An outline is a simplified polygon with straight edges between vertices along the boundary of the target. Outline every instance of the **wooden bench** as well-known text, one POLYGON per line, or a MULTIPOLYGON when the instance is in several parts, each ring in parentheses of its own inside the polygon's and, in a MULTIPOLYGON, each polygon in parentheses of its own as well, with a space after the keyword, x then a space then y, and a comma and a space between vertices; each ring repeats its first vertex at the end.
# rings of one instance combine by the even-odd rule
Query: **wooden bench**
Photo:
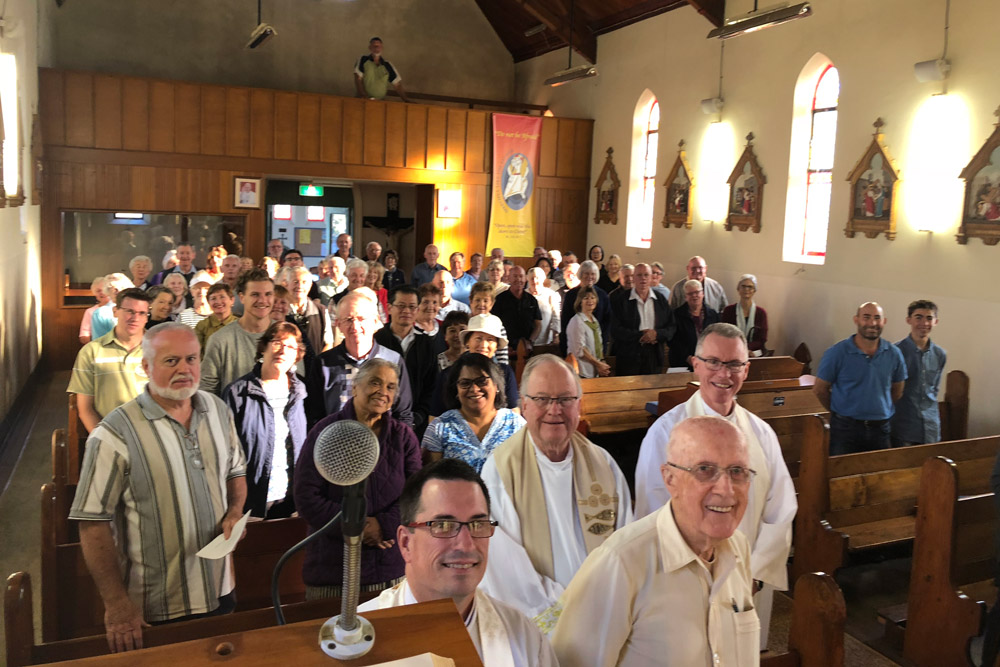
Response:
POLYGON ((763 356, 750 358, 750 365, 746 381, 750 382, 755 381, 794 378, 804 374, 804 364, 793 357, 787 356, 763 356))
POLYGON ((903 633, 903 654, 917 667, 927 667, 949 664, 973 664, 969 652, 971 640, 982 632, 987 605, 992 605, 998 595, 993 581, 996 571, 996 555, 994 535, 997 525, 997 517, 994 493, 962 496, 959 465, 944 457, 934 457, 925 461, 922 467, 908 602, 879 612, 889 638, 903 633))
POLYGON ((966 495, 987 492, 989 475, 1000 447, 1000 436, 987 437, 914 446, 832 457, 828 456, 828 441, 803 441, 798 489, 798 510, 794 525, 794 556, 792 564, 793 579, 806 572, 821 571, 833 574, 846 562, 849 554, 895 545, 912 544, 915 533, 916 511, 922 466, 926 459, 937 456, 945 456, 955 461, 961 473, 961 494, 966 495))
MULTIPOLYGON (((53 641, 103 632, 103 604, 84 561, 76 522, 66 519, 77 485, 55 482, 44 484, 41 492, 42 514, 41 549, 42 603, 42 640, 53 641)), ((307 527, 303 518, 294 518, 248 522, 245 536, 234 552, 234 570, 237 583, 237 611, 271 606, 270 580, 275 565, 283 553, 306 536, 307 527)), ((301 575, 304 553, 300 551, 286 563, 279 581, 282 602, 298 602, 304 600, 305 588, 301 575)))
POLYGON ((68 447, 68 482, 74 484, 78 482, 86 440, 88 436, 88 432, 80 418, 75 393, 68 393, 68 414, 66 434, 66 440, 68 447))
MULTIPOLYGON (((108 648, 102 624, 98 633, 71 639, 45 640, 40 644, 35 644, 31 581, 28 573, 18 572, 8 576, 4 599, 4 617, 6 636, 6 663, 8 667, 19 667, 106 655, 108 648)), ((274 610, 270 607, 246 611, 239 611, 233 614, 147 628, 143 632, 144 647, 153 647, 272 626, 276 624, 274 610)), ((340 613, 340 599, 326 599, 308 602, 282 603, 282 610, 288 623, 327 617, 340 613)), ((374 598, 374 593, 361 593, 360 600, 374 598)))
POLYGON ((657 400, 660 392, 667 389, 682 388, 695 378, 690 372, 650 375, 592 378, 581 379, 583 394, 581 404, 581 433, 610 434, 648 428, 648 414, 645 408, 647 402, 657 400))
POLYGON ((826 441, 828 448, 829 430, 827 422, 822 415, 817 414, 774 417, 763 420, 775 431, 785 463, 794 484, 798 488, 801 460, 801 451, 807 441, 813 443, 813 447, 820 446, 826 441))
POLYGON ((794 585, 794 598, 787 652, 783 654, 762 656, 761 667, 844 667, 844 633, 846 618, 846 605, 842 594, 832 576, 821 573, 807 573, 798 578, 794 585))

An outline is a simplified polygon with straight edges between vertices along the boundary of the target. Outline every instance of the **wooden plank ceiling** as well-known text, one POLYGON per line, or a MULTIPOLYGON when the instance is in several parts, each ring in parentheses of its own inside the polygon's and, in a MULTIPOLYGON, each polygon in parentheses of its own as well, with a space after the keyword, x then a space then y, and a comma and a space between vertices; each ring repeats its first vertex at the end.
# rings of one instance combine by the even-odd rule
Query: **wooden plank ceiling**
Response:
MULTIPOLYGON (((725 0, 476 0, 477 4, 517 63, 565 47, 570 42, 570 4, 574 3, 573 14, 572 38, 574 50, 592 64, 597 62, 597 36, 680 7, 691 5, 717 27, 722 24, 725 0)), ((577 57, 576 64, 584 64, 577 57)))

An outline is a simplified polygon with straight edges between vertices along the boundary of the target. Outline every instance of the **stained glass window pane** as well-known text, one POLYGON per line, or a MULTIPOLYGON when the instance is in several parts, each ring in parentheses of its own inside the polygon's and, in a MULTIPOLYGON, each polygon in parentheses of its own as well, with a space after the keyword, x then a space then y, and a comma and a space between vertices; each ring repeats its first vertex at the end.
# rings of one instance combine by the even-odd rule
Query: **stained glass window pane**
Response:
POLYGON ((646 157, 644 167, 644 175, 647 179, 655 177, 658 145, 658 132, 652 132, 647 135, 647 146, 646 157))
POLYGON ((822 76, 817 85, 814 107, 816 109, 837 107, 838 105, 840 83, 838 70, 834 67, 829 67, 822 76))
POLYGON ((818 112, 813 113, 813 124, 810 148, 810 155, 809 168, 812 170, 833 169, 837 119, 837 110, 818 112))
POLYGON ((807 190, 806 222, 803 243, 803 254, 825 256, 831 198, 832 184, 831 174, 827 172, 810 174, 807 190))
POLYGON ((647 131, 653 131, 658 130, 658 126, 660 117, 660 114, 658 102, 654 101, 651 107, 647 131))

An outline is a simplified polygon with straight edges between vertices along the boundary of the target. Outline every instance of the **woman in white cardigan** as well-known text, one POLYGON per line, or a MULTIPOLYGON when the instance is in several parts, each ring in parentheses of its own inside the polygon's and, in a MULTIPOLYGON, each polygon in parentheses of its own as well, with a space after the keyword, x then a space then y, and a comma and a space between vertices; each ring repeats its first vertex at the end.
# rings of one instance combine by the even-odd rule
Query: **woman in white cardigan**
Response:
POLYGON ((578 362, 580 377, 585 378, 609 376, 611 372, 610 366, 603 360, 603 345, 600 326, 593 314, 598 304, 598 296, 593 287, 580 287, 574 305, 576 314, 570 321, 567 328, 567 350, 575 356, 578 362))

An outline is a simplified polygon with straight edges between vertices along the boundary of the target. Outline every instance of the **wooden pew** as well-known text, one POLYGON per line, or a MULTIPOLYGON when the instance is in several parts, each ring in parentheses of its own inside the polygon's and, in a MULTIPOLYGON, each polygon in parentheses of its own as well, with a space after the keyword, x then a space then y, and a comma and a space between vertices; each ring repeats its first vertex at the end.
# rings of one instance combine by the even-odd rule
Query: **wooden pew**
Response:
POLYGON ((953 370, 946 375, 945 382, 945 391, 943 400, 939 402, 939 414, 941 422, 941 437, 943 441, 964 439, 968 437, 969 392, 970 388, 968 375, 960 370, 953 370))
POLYGON ((982 632, 987 604, 992 605, 998 594, 993 582, 996 566, 994 532, 998 526, 994 493, 962 496, 959 465, 947 458, 935 457, 926 460, 922 466, 911 577, 907 603, 879 613, 887 624, 887 637, 900 627, 905 628, 902 653, 917 667, 927 667, 949 664, 973 664, 969 652, 971 640, 982 632))
POLYGON ((68 447, 68 483, 76 484, 79 480, 79 475, 83 457, 83 453, 88 434, 87 430, 79 416, 75 393, 68 393, 68 416, 66 434, 66 440, 68 447))
POLYGON ((807 573, 798 578, 794 585, 794 599, 787 653, 779 655, 762 657, 761 667, 844 667, 844 631, 846 619, 846 605, 842 594, 833 577, 823 573, 807 573))
MULTIPOLYGON (((42 514, 41 557, 42 629, 44 642, 103 633, 103 604, 83 558, 76 522, 66 519, 77 486, 54 482, 43 485, 41 493, 42 514)), ((273 569, 282 554, 306 536, 307 526, 303 518, 294 518, 248 522, 246 534, 234 553, 234 570, 237 583, 237 611, 271 606, 270 582, 273 569)), ((304 601, 305 588, 301 576, 304 552, 300 551, 285 564, 279 584, 283 603, 304 601)))
MULTIPOLYGON (((4 617, 6 636, 6 663, 8 667, 18 667, 105 655, 109 652, 102 624, 98 633, 77 638, 51 641, 45 640, 40 644, 35 644, 32 605, 32 589, 29 574, 17 571, 8 578, 4 598, 4 617)), ((273 609, 269 607, 246 611, 238 611, 231 615, 208 618, 143 629, 144 646, 151 647, 229 634, 259 628, 275 626, 276 622, 273 609)), ((287 623, 332 616, 340 613, 340 599, 326 599, 307 602, 281 604, 287 623)), ((362 593, 359 599, 363 601, 376 595, 372 593, 362 593)))
POLYGON ((825 419, 819 414, 772 417, 764 420, 774 431, 777 436, 784 460, 794 484, 798 487, 798 479, 800 472, 801 451, 806 441, 815 442, 814 447, 821 445, 824 441, 828 443, 829 435, 829 428, 825 419))
POLYGON ((760 357, 752 357, 746 381, 752 381, 782 379, 798 377, 803 374, 804 364, 791 356, 764 356, 760 357))
MULTIPOLYGON (((801 376, 796 378, 776 380, 745 381, 736 397, 739 404, 762 419, 784 416, 818 414, 825 414, 826 411, 812 391, 815 378, 811 376, 801 376)), ((688 400, 698 389, 698 382, 693 382, 685 387, 661 392, 658 397, 657 412, 661 415, 688 400)))
POLYGON ((682 388, 693 379, 693 374, 684 372, 652 375, 595 378, 582 379, 583 394, 581 404, 581 426, 579 430, 586 435, 590 433, 601 434, 611 434, 647 428, 649 416, 645 408, 647 402, 656 400, 661 391, 674 388, 682 388))
POLYGON ((793 353, 793 358, 803 363, 803 367, 802 374, 811 374, 812 372, 811 366, 812 358, 811 352, 805 342, 802 342, 793 353))
POLYGON ((845 563, 850 553, 861 552, 888 546, 912 543, 915 534, 916 510, 922 466, 926 458, 945 456, 955 461, 961 472, 960 492, 964 495, 987 492, 989 475, 1000 447, 1000 435, 830 457, 828 440, 803 442, 798 483, 798 511, 794 523, 792 578, 807 572, 821 571, 833 574, 845 563))

